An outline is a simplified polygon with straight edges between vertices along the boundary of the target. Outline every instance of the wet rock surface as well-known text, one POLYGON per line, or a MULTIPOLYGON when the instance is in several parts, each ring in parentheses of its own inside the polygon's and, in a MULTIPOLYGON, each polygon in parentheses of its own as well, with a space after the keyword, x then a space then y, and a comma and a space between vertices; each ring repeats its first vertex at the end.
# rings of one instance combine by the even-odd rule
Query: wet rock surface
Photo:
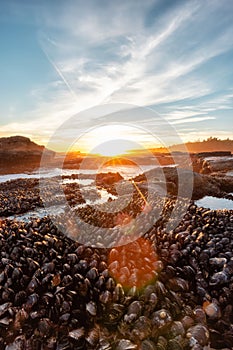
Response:
MULTIPOLYGON (((228 193, 233 192, 233 180, 232 176, 226 176, 210 175, 202 174, 185 169, 178 169, 169 167, 163 170, 166 180, 166 184, 170 186, 168 186, 168 192, 172 195, 177 195, 179 191, 180 185, 182 188, 187 189, 187 193, 189 192, 189 188, 193 186, 192 197, 193 200, 202 198, 204 196, 212 196, 223 197, 227 195, 228 193)), ((160 177, 160 173, 157 169, 150 170, 142 175, 137 176, 134 180, 137 182, 142 183, 146 182, 146 177, 150 178, 152 177, 161 181, 160 177)), ((185 196, 185 190, 184 191, 183 191, 185 196)))
POLYGON ((209 173, 225 171, 232 170, 233 168, 233 158, 230 154, 230 156, 220 157, 211 157, 207 158, 203 161, 202 170, 203 173, 209 173))
POLYGON ((153 225, 139 238, 122 247, 104 248, 95 248, 82 245, 64 236, 48 217, 27 222, 16 222, 4 219, 0 221, 0 349, 14 350, 21 349, 121 349, 180 349, 232 349, 233 345, 233 220, 232 211, 213 211, 198 207, 192 203, 178 226, 170 231, 166 230, 165 223, 173 204, 173 198, 166 200, 162 218, 153 225))
POLYGON ((217 152, 202 152, 194 154, 191 155, 193 168, 195 172, 197 172, 203 174, 224 174, 228 171, 231 171, 233 168, 233 159, 232 155, 230 151, 219 151, 217 152))

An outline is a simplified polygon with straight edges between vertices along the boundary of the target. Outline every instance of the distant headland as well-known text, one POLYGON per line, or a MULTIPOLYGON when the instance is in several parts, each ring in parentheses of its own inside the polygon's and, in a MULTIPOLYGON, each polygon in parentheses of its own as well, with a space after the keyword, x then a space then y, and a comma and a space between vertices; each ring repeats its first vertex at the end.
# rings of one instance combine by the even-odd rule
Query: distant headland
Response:
MULTIPOLYGON (((0 174, 13 173, 18 173, 28 171, 32 171, 39 168, 42 155, 47 162, 49 166, 56 166, 56 160, 62 155, 60 154, 48 149, 43 145, 39 145, 26 137, 17 135, 18 136, 4 137, 0 138, 0 174)), ((210 156, 230 156, 233 152, 233 140, 228 139, 222 140, 215 137, 211 137, 206 140, 186 143, 185 145, 192 158, 195 167, 194 171, 200 172, 201 165, 196 166, 197 162, 194 160, 197 158, 204 158, 210 156)), ((181 145, 173 145, 167 148, 151 148, 150 150, 158 159, 161 165, 173 164, 172 153, 175 152, 182 152, 184 149, 184 145, 180 144, 181 145)), ((81 161, 87 155, 82 153, 77 151, 77 153, 73 153, 67 154, 64 158, 64 168, 78 168, 81 161)), ((136 158, 141 155, 142 155, 140 150, 133 150, 131 156, 136 158)), ((99 155, 88 155, 90 163, 95 162, 99 155)), ((127 164, 127 155, 121 155, 121 162, 127 164)), ((149 159, 144 159, 146 165, 151 160, 149 159)))

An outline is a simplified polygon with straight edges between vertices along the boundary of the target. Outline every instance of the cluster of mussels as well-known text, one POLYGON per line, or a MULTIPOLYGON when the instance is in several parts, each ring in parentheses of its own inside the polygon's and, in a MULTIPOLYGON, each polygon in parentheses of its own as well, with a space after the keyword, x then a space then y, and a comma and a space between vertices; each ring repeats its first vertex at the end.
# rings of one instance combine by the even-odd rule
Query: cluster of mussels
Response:
POLYGON ((16 222, 7 219, 0 222, 0 349, 12 350, 37 349, 50 350, 87 349, 106 350, 110 349, 123 350, 135 349, 150 350, 170 350, 233 349, 233 221, 232 211, 211 211, 192 204, 178 227, 168 233, 164 226, 164 222, 160 221, 150 228, 144 236, 122 247, 108 248, 96 248, 84 246, 65 237, 54 225, 48 217, 27 222, 16 222))
POLYGON ((40 199, 39 193, 39 189, 35 187, 38 183, 38 180, 34 179, 27 180, 21 179, 17 179, 19 180, 10 181, 0 184, 0 216, 9 216, 13 214, 17 214, 27 212, 25 211, 31 210, 38 206, 42 206, 42 203, 40 199))
POLYGON ((0 185, 0 216, 7 217, 12 215, 24 213, 30 210, 35 209, 39 207, 43 207, 43 201, 40 194, 40 191, 43 191, 43 199, 46 198, 46 205, 49 206, 63 204, 65 199, 68 203, 70 207, 78 204, 86 203, 81 192, 80 187, 77 183, 70 183, 61 185, 60 189, 63 196, 60 197, 56 196, 59 184, 58 178, 55 182, 54 178, 52 179, 46 179, 46 186, 40 189, 39 188, 39 179, 19 179, 5 182, 0 185))

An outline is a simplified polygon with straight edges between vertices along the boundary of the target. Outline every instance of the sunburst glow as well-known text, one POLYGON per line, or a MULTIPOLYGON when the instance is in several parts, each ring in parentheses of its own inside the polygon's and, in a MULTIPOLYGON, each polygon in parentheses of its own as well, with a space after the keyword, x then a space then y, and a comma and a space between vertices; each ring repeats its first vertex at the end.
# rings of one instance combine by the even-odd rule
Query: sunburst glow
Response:
POLYGON ((144 130, 132 126, 111 124, 98 127, 90 130, 80 137, 78 141, 73 145, 72 150, 79 149, 85 150, 85 152, 93 154, 99 154, 104 156, 113 157, 123 154, 127 153, 132 150, 137 149, 142 149, 150 146, 155 143, 155 141, 152 136, 148 135, 144 130))

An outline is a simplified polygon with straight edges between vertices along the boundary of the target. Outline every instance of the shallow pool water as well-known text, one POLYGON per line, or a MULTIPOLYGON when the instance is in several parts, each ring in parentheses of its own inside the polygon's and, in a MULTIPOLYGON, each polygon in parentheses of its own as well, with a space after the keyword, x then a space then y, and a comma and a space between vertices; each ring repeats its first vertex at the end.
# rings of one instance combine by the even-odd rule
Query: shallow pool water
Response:
POLYGON ((11 220, 22 221, 27 222, 31 220, 31 219, 42 218, 46 216, 48 216, 48 214, 53 215, 58 215, 63 213, 64 211, 64 206, 62 205, 58 205, 54 206, 50 206, 49 209, 49 214, 48 211, 46 208, 36 208, 36 209, 22 214, 18 214, 7 217, 7 219, 11 220))
POLYGON ((233 170, 229 171, 225 174, 228 176, 233 176, 233 170))
POLYGON ((196 201, 196 203, 199 207, 203 207, 208 208, 212 210, 224 209, 228 209, 233 210, 233 201, 228 199, 223 198, 219 198, 210 196, 206 196, 201 199, 196 201))
POLYGON ((88 186, 92 184, 94 180, 92 179, 78 179, 80 178, 76 179, 69 178, 67 179, 62 180, 62 183, 65 184, 76 183, 83 186, 88 186))

